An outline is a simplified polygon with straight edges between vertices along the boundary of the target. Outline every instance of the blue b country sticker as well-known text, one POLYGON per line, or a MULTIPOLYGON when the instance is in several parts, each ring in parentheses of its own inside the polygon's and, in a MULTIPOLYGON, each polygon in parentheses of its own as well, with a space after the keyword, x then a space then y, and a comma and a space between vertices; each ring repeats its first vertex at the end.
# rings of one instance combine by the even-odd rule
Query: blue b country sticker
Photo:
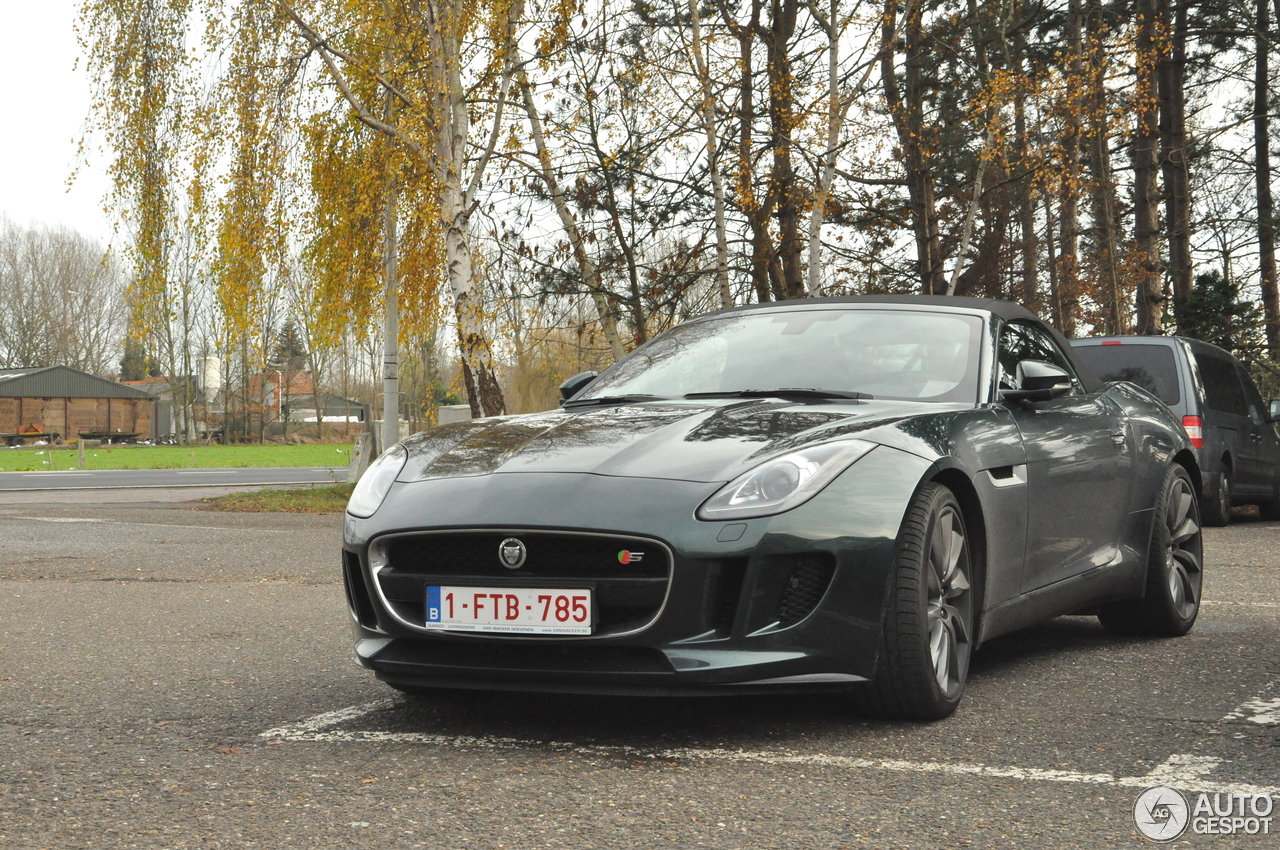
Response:
POLYGON ((440 586, 428 586, 427 590, 426 611, 426 622, 441 622, 440 586))

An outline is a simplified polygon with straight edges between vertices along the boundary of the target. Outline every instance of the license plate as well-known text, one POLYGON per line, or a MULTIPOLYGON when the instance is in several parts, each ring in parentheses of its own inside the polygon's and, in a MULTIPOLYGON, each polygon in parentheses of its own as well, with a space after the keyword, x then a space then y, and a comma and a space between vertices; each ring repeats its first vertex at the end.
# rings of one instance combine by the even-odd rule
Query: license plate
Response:
POLYGON ((426 628, 438 630, 553 635, 590 635, 593 618, 591 591, 586 589, 520 588, 428 586, 426 590, 426 628))

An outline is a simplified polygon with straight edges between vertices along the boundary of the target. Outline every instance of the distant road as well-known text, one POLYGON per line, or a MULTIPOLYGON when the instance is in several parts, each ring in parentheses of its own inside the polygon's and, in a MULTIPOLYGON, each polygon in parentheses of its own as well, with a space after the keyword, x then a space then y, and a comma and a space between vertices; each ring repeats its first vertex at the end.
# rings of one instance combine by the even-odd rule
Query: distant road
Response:
POLYGON ((33 472, 0 472, 0 492, 100 489, 175 488, 262 486, 288 484, 329 484, 346 481, 347 467, 331 467, 121 470, 88 470, 33 472))

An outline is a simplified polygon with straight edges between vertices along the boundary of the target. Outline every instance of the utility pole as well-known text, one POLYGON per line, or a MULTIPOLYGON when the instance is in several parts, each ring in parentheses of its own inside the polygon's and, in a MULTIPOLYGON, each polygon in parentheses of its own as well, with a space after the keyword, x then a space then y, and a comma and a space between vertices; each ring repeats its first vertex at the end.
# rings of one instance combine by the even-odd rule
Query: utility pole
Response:
POLYGON ((398 238, 396 209, 397 193, 394 181, 388 186, 385 213, 385 287, 383 377, 383 428, 381 449, 385 451, 400 440, 399 427, 398 278, 398 238))

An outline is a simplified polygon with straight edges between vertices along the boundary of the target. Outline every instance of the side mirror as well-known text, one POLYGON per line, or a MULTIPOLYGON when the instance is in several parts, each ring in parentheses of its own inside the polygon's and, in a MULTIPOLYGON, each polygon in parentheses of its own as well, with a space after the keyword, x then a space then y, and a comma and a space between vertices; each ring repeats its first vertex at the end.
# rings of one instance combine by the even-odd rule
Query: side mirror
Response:
POLYGON ((592 371, 588 371, 574 375, 562 383, 559 388, 559 391, 562 401, 568 400, 582 390, 598 376, 598 372, 592 371))
POLYGON ((1269 401, 1268 420, 1270 422, 1280 422, 1280 399, 1272 399, 1269 401))
POLYGON ((1046 401, 1061 397, 1070 393, 1072 388, 1070 375, 1061 367, 1042 361, 1026 360, 1018 363, 1016 373, 1017 389, 1005 389, 1000 391, 1001 398, 1007 401, 1046 401))

